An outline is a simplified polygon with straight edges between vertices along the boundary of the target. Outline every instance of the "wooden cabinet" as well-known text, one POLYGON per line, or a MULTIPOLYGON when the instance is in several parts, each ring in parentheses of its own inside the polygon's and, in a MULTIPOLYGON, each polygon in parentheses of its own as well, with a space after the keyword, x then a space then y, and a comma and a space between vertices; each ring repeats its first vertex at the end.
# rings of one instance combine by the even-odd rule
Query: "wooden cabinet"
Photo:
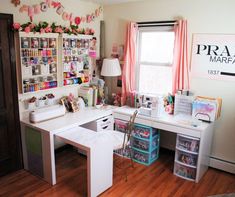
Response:
POLYGON ((40 90, 44 90, 58 87, 58 34, 54 33, 38 34, 40 33, 29 33, 19 32, 20 58, 21 67, 22 85, 22 93, 36 92, 40 90))

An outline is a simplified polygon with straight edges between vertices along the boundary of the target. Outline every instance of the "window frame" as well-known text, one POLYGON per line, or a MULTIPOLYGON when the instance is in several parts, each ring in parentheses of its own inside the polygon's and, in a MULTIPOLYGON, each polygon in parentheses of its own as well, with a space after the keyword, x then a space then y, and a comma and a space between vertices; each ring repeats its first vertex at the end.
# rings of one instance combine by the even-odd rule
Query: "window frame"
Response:
POLYGON ((137 34, 136 40, 137 38, 136 44, 137 42, 136 59, 136 70, 135 81, 136 89, 139 93, 139 88, 140 70, 140 65, 142 65, 149 66, 147 65, 156 66, 163 66, 172 67, 172 63, 165 63, 147 62, 141 62, 140 57, 141 59, 141 53, 140 55, 141 50, 140 50, 142 45, 141 41, 143 40, 141 39, 142 33, 147 32, 174 32, 174 26, 170 25, 163 25, 165 26, 158 25, 160 26, 146 27, 139 27, 137 34))

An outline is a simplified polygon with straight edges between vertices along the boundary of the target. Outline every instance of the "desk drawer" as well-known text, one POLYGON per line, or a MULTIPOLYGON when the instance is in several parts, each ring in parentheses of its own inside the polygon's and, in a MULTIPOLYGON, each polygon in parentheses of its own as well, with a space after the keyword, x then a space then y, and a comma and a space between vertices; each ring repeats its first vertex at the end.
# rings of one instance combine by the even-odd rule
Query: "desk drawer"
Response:
POLYGON ((111 115, 109 116, 107 116, 102 118, 95 121, 90 122, 82 125, 80 126, 94 131, 110 130, 113 130, 114 124, 113 116, 111 115))
POLYGON ((155 136, 157 137, 154 137, 152 141, 148 141, 139 139, 135 137, 132 137, 131 140, 131 146, 138 149, 145 151, 147 151, 147 152, 152 150, 156 148, 159 144, 159 136, 155 136))

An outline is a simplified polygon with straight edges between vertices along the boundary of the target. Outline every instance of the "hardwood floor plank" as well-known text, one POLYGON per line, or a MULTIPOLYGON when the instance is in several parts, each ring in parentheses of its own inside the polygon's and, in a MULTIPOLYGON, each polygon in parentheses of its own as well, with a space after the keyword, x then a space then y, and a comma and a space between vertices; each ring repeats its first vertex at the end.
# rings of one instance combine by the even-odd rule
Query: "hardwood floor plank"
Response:
MULTIPOLYGON (((173 175, 174 153, 167 151, 160 151, 160 158, 150 166, 145 166, 134 162, 134 168, 130 167, 131 162, 127 159, 123 159, 117 156, 114 156, 114 178, 112 187, 100 195, 100 197, 162 197, 172 196, 181 197, 200 197, 219 194, 235 192, 235 175, 227 173, 214 169, 210 168, 200 182, 196 183, 182 179, 173 175), (127 167, 127 181, 125 181, 125 173, 122 167, 127 167)), ((57 184, 53 187, 38 177, 31 174, 24 170, 19 171, 1 178, 0 179, 0 196, 20 197, 24 196, 29 197, 35 196, 42 197, 48 196, 53 197, 67 196, 70 197, 82 197, 87 196, 86 157, 78 154, 76 150, 69 148, 71 149, 66 149, 56 155, 57 184)))

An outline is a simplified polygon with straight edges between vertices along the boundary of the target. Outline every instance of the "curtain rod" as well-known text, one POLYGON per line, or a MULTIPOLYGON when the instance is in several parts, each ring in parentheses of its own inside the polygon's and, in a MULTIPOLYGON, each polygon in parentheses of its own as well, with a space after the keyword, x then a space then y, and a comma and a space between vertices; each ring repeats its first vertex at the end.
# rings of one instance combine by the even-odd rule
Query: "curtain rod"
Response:
POLYGON ((148 27, 163 26, 173 26, 178 23, 177 22, 176 20, 171 20, 173 21, 155 21, 141 22, 137 22, 139 28, 140 27, 148 27))

